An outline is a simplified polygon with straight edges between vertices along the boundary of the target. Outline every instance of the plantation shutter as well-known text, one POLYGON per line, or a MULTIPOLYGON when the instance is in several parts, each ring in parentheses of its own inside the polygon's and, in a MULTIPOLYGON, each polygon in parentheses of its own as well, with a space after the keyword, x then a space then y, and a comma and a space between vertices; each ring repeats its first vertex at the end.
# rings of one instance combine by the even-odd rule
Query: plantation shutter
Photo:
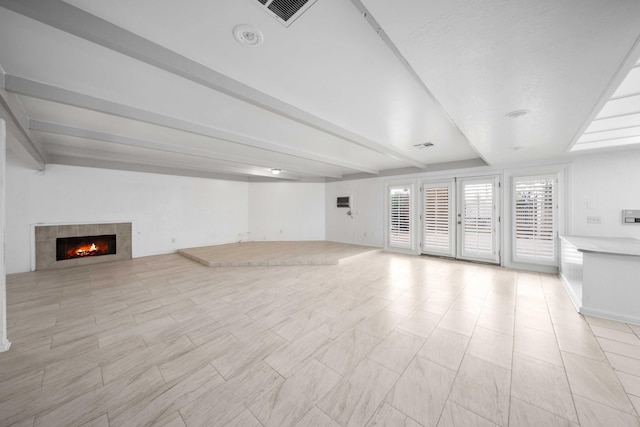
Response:
POLYGON ((452 238, 451 219, 453 197, 451 183, 431 183, 425 184, 423 189, 424 193, 423 250, 424 252, 453 255, 452 238))
POLYGON ((411 192, 409 188, 390 188, 389 199, 390 206, 389 207, 389 246, 397 248, 411 249, 412 245, 411 232, 411 192))
POLYGON ((556 207, 555 198, 556 178, 552 176, 542 176, 540 177, 519 177, 514 179, 514 259, 518 261, 547 263, 556 261, 556 207))
POLYGON ((476 257, 494 255, 494 235, 493 231, 494 227, 494 183, 491 179, 483 182, 463 182, 463 201, 464 205, 463 212, 464 215, 462 235, 463 245, 463 256, 474 256, 476 257))

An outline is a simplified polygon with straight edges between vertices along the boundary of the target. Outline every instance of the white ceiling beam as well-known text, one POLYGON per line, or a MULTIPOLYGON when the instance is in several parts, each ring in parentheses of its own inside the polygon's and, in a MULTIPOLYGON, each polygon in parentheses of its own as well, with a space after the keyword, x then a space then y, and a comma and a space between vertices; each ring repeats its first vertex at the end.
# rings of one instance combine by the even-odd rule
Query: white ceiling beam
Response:
MULTIPOLYGON (((31 119, 28 128, 34 131, 74 137, 117 144, 126 146, 191 156, 235 163, 270 168, 274 167, 274 162, 267 162, 262 159, 223 153, 197 148, 156 141, 143 140, 129 137, 54 123, 31 119)), ((304 169, 297 167, 292 163, 278 161, 275 165, 291 173, 321 177, 341 178, 343 174, 322 172, 316 172, 308 168, 304 169)))
POLYGON ((52 164, 105 169, 146 173, 151 173, 183 176, 201 178, 227 180, 248 182, 248 176, 229 175, 202 171, 188 170, 171 167, 163 167, 108 160, 100 159, 74 157, 64 155, 51 154, 50 157, 52 164))
POLYGON ((276 143, 222 130, 137 108, 46 84, 7 74, 4 85, 7 91, 31 97, 55 102, 76 107, 174 129, 269 151, 372 174, 377 174, 379 170, 364 165, 276 143))
MULTIPOLYGON (((111 152, 83 147, 73 147, 73 152, 70 151, 67 144, 55 143, 50 143, 50 159, 51 163, 57 163, 62 159, 76 159, 74 165, 78 165, 83 161, 87 161, 87 165, 97 165, 102 161, 105 166, 111 162, 115 162, 124 165, 129 165, 128 170, 137 171, 145 171, 137 168, 138 166, 147 167, 154 167, 166 169, 175 169, 183 171, 191 171, 195 173, 203 173, 221 175, 230 175, 241 176, 248 179, 248 176, 274 177, 270 171, 258 172, 254 171, 250 172, 251 167, 246 168, 216 165, 210 168, 201 165, 195 166, 190 163, 186 163, 178 161, 165 162, 160 160, 151 160, 147 158, 133 157, 131 155, 115 153, 111 152)), ((279 180, 295 180, 298 178, 284 173, 277 176, 279 180)))
POLYGON ((292 105, 226 76, 201 64, 76 7, 59 0, 0 0, 0 6, 45 24, 148 64, 214 90, 218 91, 290 119, 341 138, 362 147, 379 153, 419 168, 427 168, 427 165, 397 150, 368 139, 292 105))
POLYGON ((24 159, 34 168, 40 170, 44 170, 48 159, 46 153, 41 147, 39 141, 34 141, 31 134, 28 131, 28 119, 20 103, 15 95, 4 90, 4 84, 5 76, 3 72, 0 72, 0 118, 3 118, 7 124, 7 147, 24 159))

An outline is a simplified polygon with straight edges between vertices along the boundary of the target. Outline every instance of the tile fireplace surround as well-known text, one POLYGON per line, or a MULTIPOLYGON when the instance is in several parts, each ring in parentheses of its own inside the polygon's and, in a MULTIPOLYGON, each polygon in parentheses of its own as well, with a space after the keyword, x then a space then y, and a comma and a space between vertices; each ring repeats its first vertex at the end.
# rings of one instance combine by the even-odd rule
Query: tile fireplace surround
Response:
POLYGON ((122 223, 80 224, 50 225, 35 225, 35 270, 55 269, 128 259, 132 259, 132 222, 122 223), (115 234, 117 239, 116 254, 93 257, 86 257, 56 261, 56 237, 74 237, 108 235, 115 234))

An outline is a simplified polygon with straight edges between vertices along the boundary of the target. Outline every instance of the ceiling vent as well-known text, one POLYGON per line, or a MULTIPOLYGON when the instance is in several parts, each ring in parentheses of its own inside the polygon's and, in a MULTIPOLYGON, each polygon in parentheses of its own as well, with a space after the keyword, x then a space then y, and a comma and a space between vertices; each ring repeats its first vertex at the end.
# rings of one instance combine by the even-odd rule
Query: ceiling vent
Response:
POLYGON ((261 4, 269 14, 275 18, 284 25, 288 27, 309 8, 309 7, 318 0, 257 0, 257 2, 261 4))
POLYGON ((430 142, 427 142, 423 143, 416 144, 413 146, 419 149, 422 149, 430 147, 432 147, 434 144, 430 142))

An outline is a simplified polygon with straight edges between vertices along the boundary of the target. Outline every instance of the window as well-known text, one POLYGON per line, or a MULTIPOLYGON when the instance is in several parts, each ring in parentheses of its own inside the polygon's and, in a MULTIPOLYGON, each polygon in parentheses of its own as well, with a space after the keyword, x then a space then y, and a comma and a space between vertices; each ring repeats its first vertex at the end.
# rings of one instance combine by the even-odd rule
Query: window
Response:
POLYGON ((557 176, 538 176, 536 177, 516 177, 513 184, 514 192, 513 220, 514 234, 513 257, 515 261, 535 263, 554 263, 556 259, 556 198, 557 176))
POLYGON ((412 249, 411 226, 411 220, 412 216, 411 209, 411 191, 409 187, 390 187, 389 192, 389 247, 408 249, 412 249))
POLYGON ((462 255, 475 258, 482 257, 489 257, 493 258, 496 253, 494 245, 495 239, 494 228, 495 230, 495 193, 496 182, 494 177, 485 179, 462 179, 462 193, 462 255))
POLYGON ((429 253, 442 254, 450 256, 454 256, 453 249, 453 231, 451 225, 453 221, 452 212, 453 195, 452 194, 452 181, 439 183, 426 183, 423 188, 424 194, 423 251, 429 253))

